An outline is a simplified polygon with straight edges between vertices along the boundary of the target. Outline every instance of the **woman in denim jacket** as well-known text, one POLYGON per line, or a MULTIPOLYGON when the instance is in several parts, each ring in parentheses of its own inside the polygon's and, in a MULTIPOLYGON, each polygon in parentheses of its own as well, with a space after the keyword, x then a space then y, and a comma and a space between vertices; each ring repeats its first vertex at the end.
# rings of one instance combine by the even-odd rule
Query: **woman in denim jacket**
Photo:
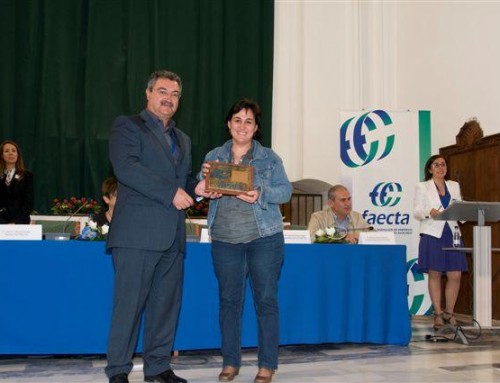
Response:
POLYGON ((269 148, 264 147, 254 138, 258 137, 261 114, 259 106, 251 100, 241 99, 230 108, 225 121, 232 139, 207 154, 201 175, 206 175, 210 166, 207 162, 212 161, 253 166, 254 190, 234 196, 205 192, 205 180, 200 181, 197 187, 197 193, 211 198, 208 217, 208 225, 212 241, 212 254, 214 267, 219 286, 220 313, 219 317, 222 339, 223 370, 219 375, 219 381, 232 381, 239 372, 241 361, 241 321, 244 292, 247 274, 250 278, 258 321, 258 336, 259 340, 258 369, 254 382, 259 383, 271 382, 278 360, 279 330, 279 314, 277 298, 278 281, 284 255, 283 223, 279 205, 288 201, 291 197, 292 187, 287 177, 280 157, 269 148))

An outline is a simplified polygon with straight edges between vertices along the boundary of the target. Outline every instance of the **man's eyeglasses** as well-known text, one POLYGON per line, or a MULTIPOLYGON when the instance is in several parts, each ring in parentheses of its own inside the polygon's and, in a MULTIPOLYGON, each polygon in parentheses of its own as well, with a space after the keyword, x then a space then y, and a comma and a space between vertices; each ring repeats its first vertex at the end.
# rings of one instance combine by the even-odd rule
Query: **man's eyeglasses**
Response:
POLYGON ((180 99, 181 95, 180 92, 176 91, 170 91, 164 88, 158 88, 153 90, 158 94, 163 97, 166 97, 170 95, 173 99, 180 99))

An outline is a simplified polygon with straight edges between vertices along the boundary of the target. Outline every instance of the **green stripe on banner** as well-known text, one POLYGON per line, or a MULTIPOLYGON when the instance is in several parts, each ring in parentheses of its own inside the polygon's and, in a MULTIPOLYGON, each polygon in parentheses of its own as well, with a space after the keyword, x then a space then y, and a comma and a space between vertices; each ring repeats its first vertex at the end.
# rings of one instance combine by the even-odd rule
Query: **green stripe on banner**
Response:
POLYGON ((412 304, 409 310, 410 314, 415 315, 418 311, 422 304, 424 299, 424 295, 416 295, 413 300, 412 304))
POLYGON ((431 115, 430 111, 421 110, 423 111, 419 111, 419 152, 420 174, 420 179, 424 180, 425 176, 424 171, 424 167, 427 160, 431 154, 431 115))

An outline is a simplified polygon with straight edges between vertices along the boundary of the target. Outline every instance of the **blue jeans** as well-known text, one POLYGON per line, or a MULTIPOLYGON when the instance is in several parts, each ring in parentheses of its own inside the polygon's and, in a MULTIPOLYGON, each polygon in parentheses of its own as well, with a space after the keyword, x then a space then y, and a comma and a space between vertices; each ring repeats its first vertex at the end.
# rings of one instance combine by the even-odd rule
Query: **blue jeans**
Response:
POLYGON ((249 243, 233 244, 217 241, 212 241, 212 254, 215 271, 219 286, 219 292, 220 308, 219 317, 222 339, 222 347, 223 365, 237 367, 241 366, 241 323, 247 273, 249 275, 258 322, 258 340, 259 344, 258 361, 258 366, 274 370, 277 368, 278 360, 279 332, 279 310, 277 296, 278 281, 284 256, 284 242, 283 233, 281 232, 270 236, 259 238, 249 243))

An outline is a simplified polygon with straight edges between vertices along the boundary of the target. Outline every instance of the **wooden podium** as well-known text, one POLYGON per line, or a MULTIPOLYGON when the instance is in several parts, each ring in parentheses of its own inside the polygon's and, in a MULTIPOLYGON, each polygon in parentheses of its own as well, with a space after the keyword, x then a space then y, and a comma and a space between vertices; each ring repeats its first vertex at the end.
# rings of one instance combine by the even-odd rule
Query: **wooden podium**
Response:
POLYGON ((496 222, 500 220, 500 203, 494 202, 455 201, 433 219, 440 220, 475 221, 479 224, 473 228, 473 248, 452 248, 458 251, 473 251, 474 277, 474 287, 473 298, 474 296, 473 316, 482 328, 492 328, 492 294, 491 281, 492 276, 491 261, 492 253, 491 240, 491 227, 485 226, 485 222, 496 222))

